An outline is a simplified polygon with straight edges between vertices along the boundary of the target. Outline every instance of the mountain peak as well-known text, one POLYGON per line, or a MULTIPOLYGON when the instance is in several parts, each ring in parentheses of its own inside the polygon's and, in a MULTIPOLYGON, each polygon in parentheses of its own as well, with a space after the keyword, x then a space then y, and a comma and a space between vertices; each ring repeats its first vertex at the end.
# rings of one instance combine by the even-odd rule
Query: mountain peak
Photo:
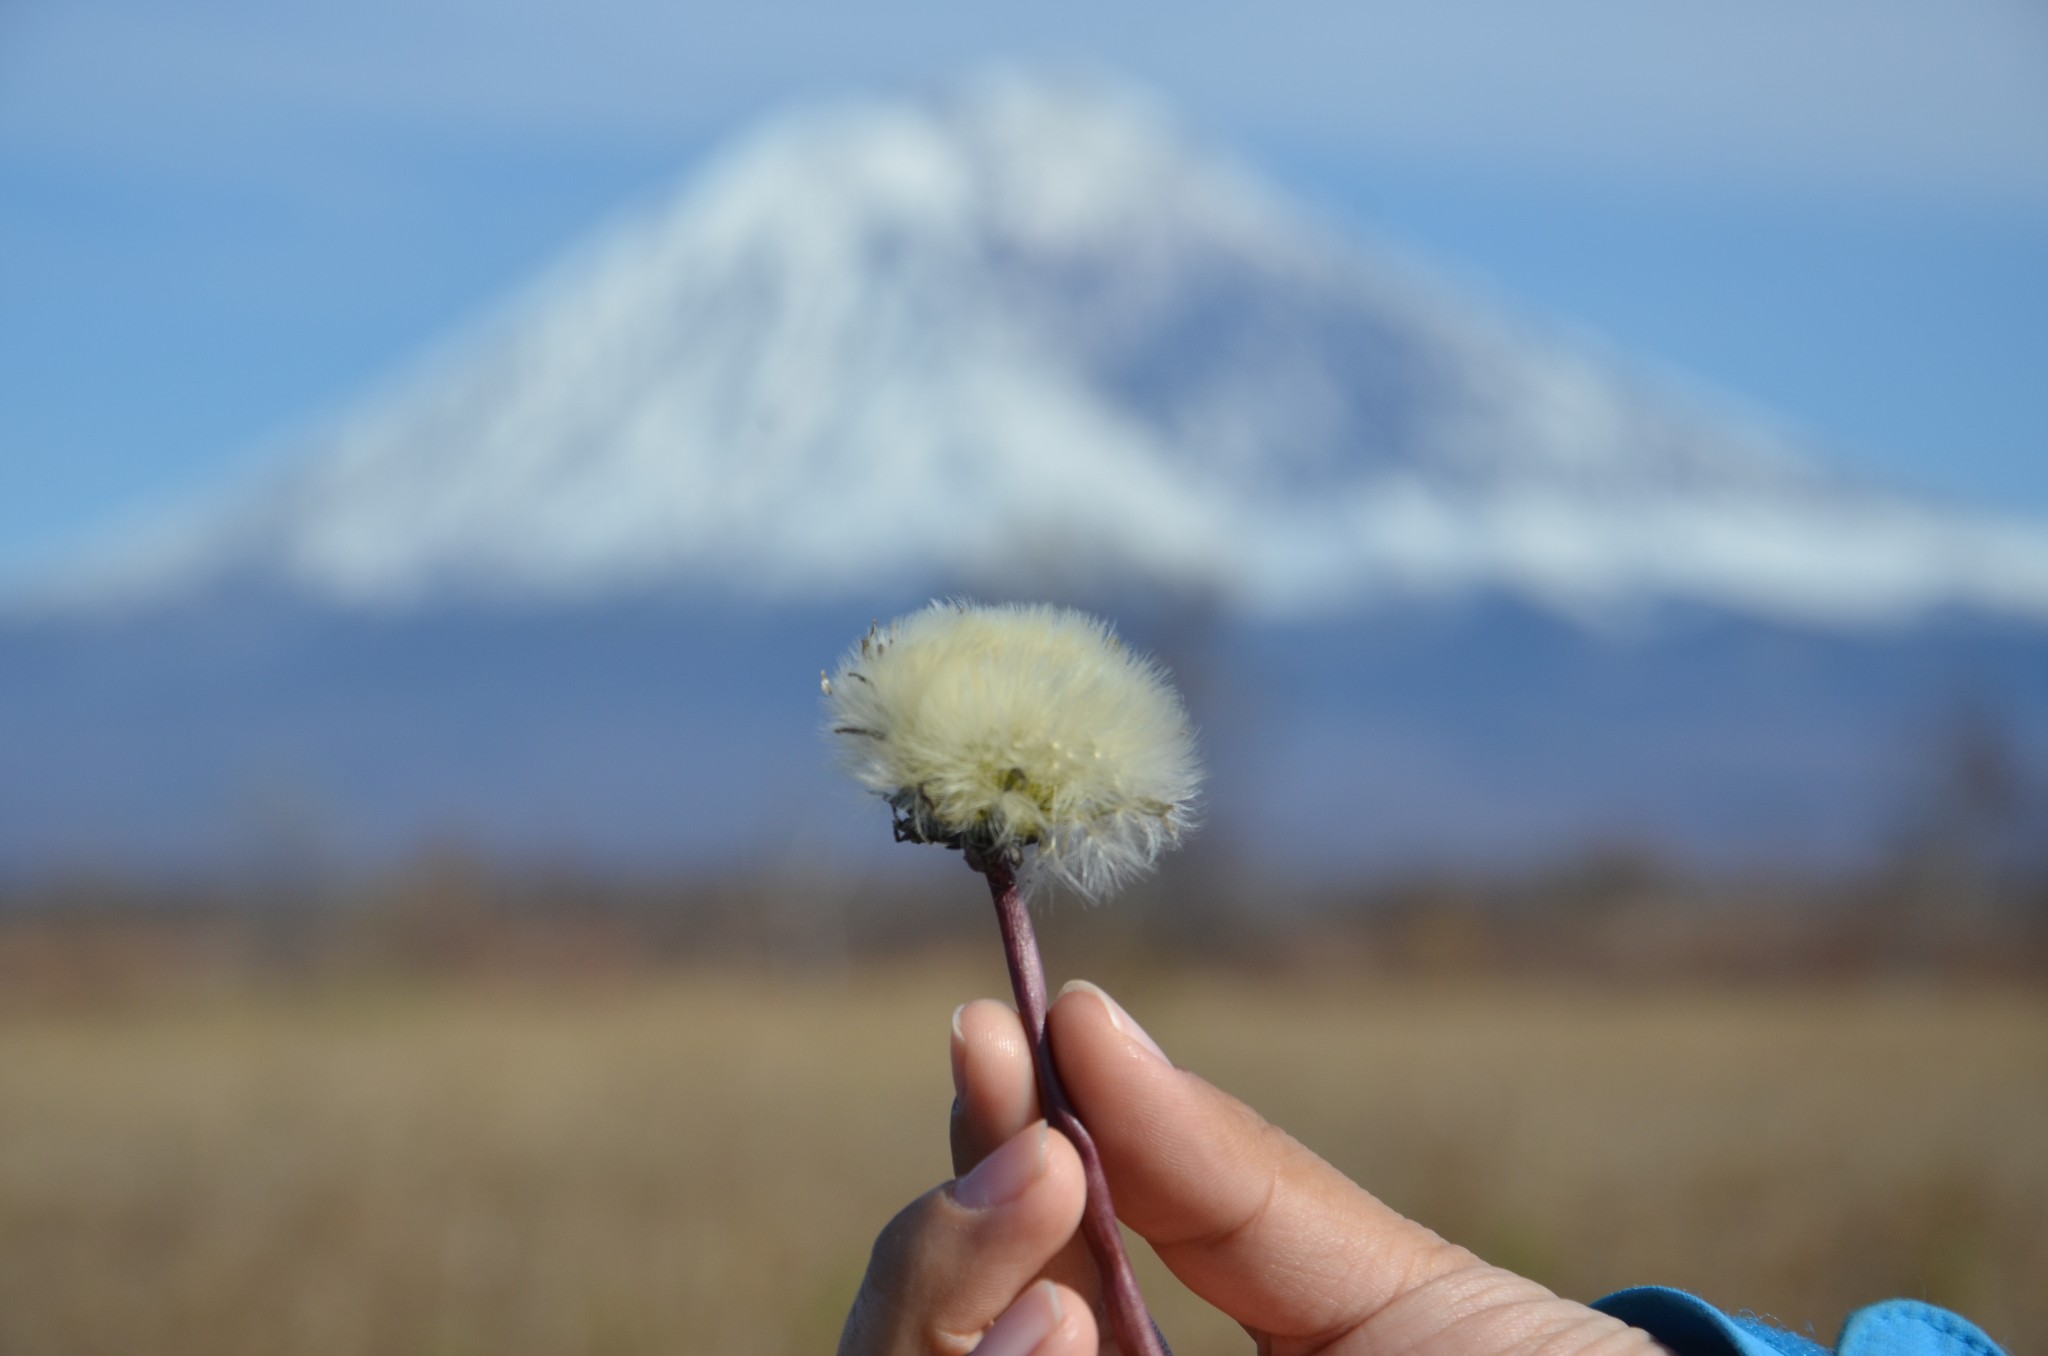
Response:
POLYGON ((238 493, 149 556, 109 562, 94 589, 131 596, 243 577, 352 605, 389 606, 468 597, 575 599, 660 589, 799 598, 1057 577, 1103 588, 1159 584, 1260 614, 1315 614, 1382 597, 1497 589, 1579 612, 1667 597, 1837 621, 1866 621, 1952 603, 2048 617, 2048 532, 1953 514, 1845 483, 1764 432, 1685 406, 1595 359, 1476 309, 1332 235, 1182 132, 1157 105, 1099 79, 1004 72, 964 81, 927 98, 873 99, 786 116, 719 156, 670 201, 609 231, 469 340, 314 438, 279 482, 238 493))
POLYGON ((813 109, 780 119, 725 156, 685 195, 686 210, 703 213, 707 232, 740 249, 821 233, 854 237, 985 235, 1029 251, 1079 253, 1119 244, 1173 219, 1211 231, 1258 224, 1254 192, 1220 163, 1195 151, 1161 106, 1105 79, 998 70, 952 84, 924 99, 871 100, 813 109))

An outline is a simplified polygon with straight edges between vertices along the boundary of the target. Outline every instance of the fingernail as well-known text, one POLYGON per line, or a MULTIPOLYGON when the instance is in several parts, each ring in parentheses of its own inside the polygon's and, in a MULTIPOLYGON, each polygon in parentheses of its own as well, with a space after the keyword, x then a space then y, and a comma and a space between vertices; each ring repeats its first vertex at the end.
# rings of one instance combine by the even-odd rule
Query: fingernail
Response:
POLYGON ((963 1017, 966 1004, 962 1004, 954 1010, 951 1021, 950 1066, 956 1097, 965 1095, 965 1072, 966 1038, 963 1025, 963 1017))
POLYGON ((1085 992, 1093 995, 1102 1002, 1114 1027, 1164 1063, 1172 1063, 1163 1050, 1149 1035, 1106 991, 1086 980, 1075 979, 1067 982, 1060 991, 1061 997, 1070 992, 1085 992))
POLYGON ((1035 1181, 1045 1170, 1047 1127, 1042 1121, 1013 1137, 955 1183, 951 1194, 957 1203, 970 1209, 987 1209, 1014 1199, 1035 1181))
POLYGON ((1029 1356, 1060 1323, 1062 1308, 1057 1288, 1050 1281, 1039 1281, 1009 1307, 973 1350, 972 1356, 1029 1356))

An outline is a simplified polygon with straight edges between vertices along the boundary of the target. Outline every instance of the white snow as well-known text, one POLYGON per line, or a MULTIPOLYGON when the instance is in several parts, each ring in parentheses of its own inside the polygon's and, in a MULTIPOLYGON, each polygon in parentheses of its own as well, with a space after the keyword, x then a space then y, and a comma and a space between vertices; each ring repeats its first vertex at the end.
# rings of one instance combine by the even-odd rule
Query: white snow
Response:
POLYGON ((1778 438, 1655 392, 1587 353, 1518 330, 1331 236, 1230 165, 1191 145, 1154 106, 1098 85, 1005 74, 927 100, 873 101, 791 116, 732 149, 668 203, 596 240, 483 329, 319 437, 284 481, 240 491, 142 557, 100 559, 73 581, 73 592, 133 598, 252 572, 349 604, 392 607, 455 594, 564 599, 680 584, 786 598, 864 592, 904 582, 1062 568, 1171 583, 1265 615, 1314 614, 1388 598, 1501 587, 1578 612, 1669 597, 1842 625, 1898 620, 1939 605, 1985 608, 2048 620, 2048 527, 1921 504, 1839 480, 1778 438))

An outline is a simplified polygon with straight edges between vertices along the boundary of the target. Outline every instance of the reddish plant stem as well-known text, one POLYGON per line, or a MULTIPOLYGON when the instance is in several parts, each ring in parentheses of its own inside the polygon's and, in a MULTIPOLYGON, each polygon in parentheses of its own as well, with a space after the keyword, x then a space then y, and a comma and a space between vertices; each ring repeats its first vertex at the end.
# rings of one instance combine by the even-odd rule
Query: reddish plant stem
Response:
POLYGON ((1069 1139, 1081 1159, 1087 1188, 1082 1230, 1102 1277, 1105 1308, 1111 1333, 1124 1356, 1172 1356, 1145 1305, 1123 1243, 1099 1152, 1067 1097, 1056 1070, 1047 1027, 1047 993, 1043 967, 1030 918, 1009 863, 970 852, 968 863, 986 876, 997 913, 1014 994, 1031 1046, 1041 1104, 1049 1123, 1069 1139))

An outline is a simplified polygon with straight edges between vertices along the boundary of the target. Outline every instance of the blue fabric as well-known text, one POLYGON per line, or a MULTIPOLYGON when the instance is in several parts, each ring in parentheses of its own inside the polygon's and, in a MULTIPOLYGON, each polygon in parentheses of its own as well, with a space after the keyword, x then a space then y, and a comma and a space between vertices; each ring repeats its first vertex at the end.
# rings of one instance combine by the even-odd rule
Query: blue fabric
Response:
POLYGON ((1887 1356, 1893 1352, 1932 1356, 2004 1356, 1999 1347, 1980 1329, 1955 1314, 1920 1301, 1899 1299, 1874 1305, 1850 1315, 1837 1348, 1845 1356, 1887 1356))
MULTIPOLYGON (((1592 1307, 1645 1331, 1679 1356, 1826 1356, 1826 1349, 1808 1337, 1796 1334, 1754 1315, 1729 1315, 1687 1292, 1664 1287, 1641 1287, 1621 1291, 1597 1301, 1592 1307)), ((1920 1301, 1899 1299, 1876 1304, 1850 1315, 1835 1348, 1836 1356, 2004 1356, 1999 1347, 1977 1327, 1952 1313, 1920 1301)))

